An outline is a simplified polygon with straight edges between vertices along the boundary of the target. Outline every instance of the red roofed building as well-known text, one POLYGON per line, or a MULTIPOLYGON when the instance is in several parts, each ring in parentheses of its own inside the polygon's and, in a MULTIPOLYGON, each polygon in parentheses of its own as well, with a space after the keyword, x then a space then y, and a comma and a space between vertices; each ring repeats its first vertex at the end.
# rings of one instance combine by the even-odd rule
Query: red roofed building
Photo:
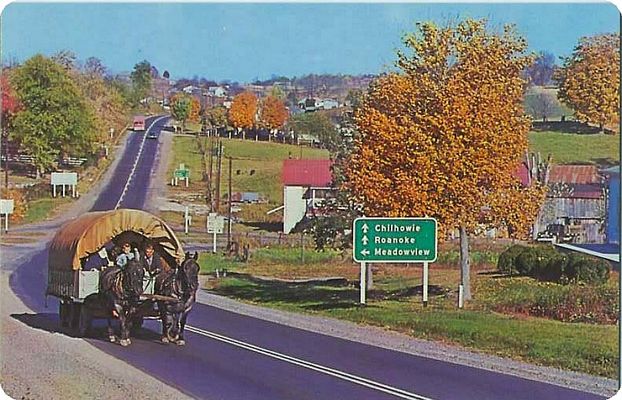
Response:
POLYGON ((573 235, 573 242, 580 243, 601 243, 604 239, 603 222, 605 218, 605 189, 604 180, 598 170, 598 166, 590 165, 551 165, 547 182, 549 188, 540 220, 543 226, 556 225, 563 225, 566 232, 573 235))
POLYGON ((602 179, 598 172, 597 166, 592 165, 552 165, 550 171, 548 183, 555 183, 578 184, 594 184, 599 185, 602 183, 602 179))
POLYGON ((315 209, 332 191, 331 184, 332 180, 331 169, 332 161, 325 159, 299 160, 284 160, 283 168, 284 202, 284 224, 283 229, 284 233, 290 233, 297 223, 301 221, 306 215, 312 214, 315 209))
POLYGON ((283 184, 287 186, 323 187, 330 187, 332 179, 330 168, 332 164, 331 160, 325 159, 299 160, 290 159, 284 161, 283 168, 283 184))

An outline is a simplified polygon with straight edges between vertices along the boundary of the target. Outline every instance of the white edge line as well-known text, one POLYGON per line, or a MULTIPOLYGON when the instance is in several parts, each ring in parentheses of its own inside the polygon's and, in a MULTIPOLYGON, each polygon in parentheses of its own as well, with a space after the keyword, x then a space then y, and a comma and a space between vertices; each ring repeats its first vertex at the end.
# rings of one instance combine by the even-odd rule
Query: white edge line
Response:
POLYGON ((290 356, 243 342, 224 336, 198 328, 190 326, 185 326, 189 331, 242 348, 252 351, 306 368, 329 375, 348 381, 373 389, 387 393, 401 398, 413 400, 432 400, 432 399, 397 388, 344 372, 316 364, 290 356))
POLYGON ((587 249, 581 247, 575 246, 568 244, 559 243, 555 243, 555 246, 565 249, 580 252, 615 262, 620 262, 620 258, 619 254, 602 253, 587 249))
POLYGON ((128 177, 128 179, 125 185, 121 195, 114 209, 118 209, 120 205, 123 200, 136 169, 139 160, 142 153, 145 141, 150 129, 152 128, 154 124, 160 120, 169 117, 165 115, 154 120, 144 133, 143 139, 137 155, 132 169, 128 177))

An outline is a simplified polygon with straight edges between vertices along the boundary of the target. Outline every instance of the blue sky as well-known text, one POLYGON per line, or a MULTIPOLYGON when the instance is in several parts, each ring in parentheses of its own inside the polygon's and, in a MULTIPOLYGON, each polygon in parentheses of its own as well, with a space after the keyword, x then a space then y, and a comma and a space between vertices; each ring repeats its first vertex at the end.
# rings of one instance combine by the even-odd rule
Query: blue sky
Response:
POLYGON ((404 32, 414 30, 415 21, 432 20, 440 23, 459 17, 487 17, 494 27, 513 22, 534 51, 547 50, 558 56, 569 55, 580 37, 605 32, 619 32, 619 13, 614 5, 606 3, 519 3, 515 4, 489 3, 474 4, 464 3, 447 4, 433 3, 317 3, 313 4, 291 3, 107 3, 12 3, 2 11, 2 59, 23 61, 36 53, 50 55, 62 49, 72 50, 82 60, 92 56, 98 57, 114 72, 130 71, 137 62, 146 58, 162 72, 168 69, 172 78, 200 76, 216 80, 227 79, 248 82, 256 78, 265 79, 272 75, 299 76, 310 73, 335 73, 354 74, 383 72, 395 61, 395 50, 401 46, 400 38, 404 32))

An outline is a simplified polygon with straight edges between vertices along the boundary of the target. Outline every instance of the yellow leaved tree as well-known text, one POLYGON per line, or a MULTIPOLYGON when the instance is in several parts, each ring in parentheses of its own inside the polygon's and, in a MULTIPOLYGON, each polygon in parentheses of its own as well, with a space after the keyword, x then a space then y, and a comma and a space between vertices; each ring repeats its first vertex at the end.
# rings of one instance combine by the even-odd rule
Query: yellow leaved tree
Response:
POLYGON ((554 76, 559 85, 558 98, 573 109, 578 120, 598 124, 602 132, 607 124, 618 124, 620 116, 619 89, 620 85, 620 36, 616 34, 604 34, 581 39, 570 57, 565 58, 563 66, 557 70, 554 76))
POLYGON ((343 188, 352 194, 353 200, 363 205, 365 215, 394 217, 421 216, 435 217, 439 222, 439 239, 457 230, 460 235, 461 275, 465 300, 470 299, 468 235, 483 224, 500 226, 510 220, 513 225, 510 230, 517 234, 524 232, 536 216, 530 214, 538 206, 513 208, 512 212, 521 214, 519 220, 508 217, 506 204, 537 201, 542 197, 540 188, 522 189, 514 173, 528 147, 527 134, 531 125, 523 110, 523 90, 526 83, 520 75, 533 58, 525 55, 526 43, 511 26, 506 26, 501 33, 488 31, 486 21, 470 19, 441 28, 430 22, 418 24, 418 31, 404 36, 405 51, 399 51, 397 64, 399 71, 382 76, 373 83, 355 117, 360 134, 346 166, 343 188))
POLYGON ((245 136, 245 132, 244 130, 253 128, 255 124, 258 106, 258 100, 254 93, 250 92, 244 92, 234 97, 232 102, 228 117, 230 123, 233 127, 243 131, 245 136))
POLYGON ((261 126, 272 131, 281 128, 287 120, 288 114, 284 103, 275 96, 270 95, 262 100, 260 110, 260 122, 261 126))
POLYGON ((192 97, 190 101, 190 109, 188 119, 189 120, 193 122, 199 122, 200 119, 201 107, 199 100, 194 97, 192 97))

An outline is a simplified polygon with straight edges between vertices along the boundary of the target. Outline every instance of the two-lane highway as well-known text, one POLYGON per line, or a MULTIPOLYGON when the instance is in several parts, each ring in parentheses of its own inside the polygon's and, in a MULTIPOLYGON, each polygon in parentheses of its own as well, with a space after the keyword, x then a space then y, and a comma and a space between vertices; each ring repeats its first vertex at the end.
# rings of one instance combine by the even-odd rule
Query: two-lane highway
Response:
POLYGON ((145 203, 151 177, 151 172, 155 166, 155 161, 158 149, 158 139, 148 139, 149 132, 158 136, 168 120, 167 116, 148 117, 145 122, 146 131, 130 132, 126 142, 126 148, 112 178, 97 200, 91 210, 96 211, 109 210, 119 208, 125 208, 142 209, 145 203))
MULTIPOLYGON (((146 321, 145 327, 127 348, 107 342, 102 325, 98 325, 87 341, 101 350, 113 355, 196 398, 215 399, 401 399, 476 400, 523 399, 598 399, 604 397, 521 378, 384 349, 269 322, 198 303, 190 314, 186 335, 187 345, 183 347, 159 343, 160 324, 156 321, 146 321)), ((152 117, 147 120, 148 131, 130 133, 125 151, 114 176, 97 201, 92 210, 120 208, 143 208, 148 192, 149 182, 158 150, 158 140, 146 139, 148 132, 159 134, 166 121, 166 117, 152 117)), ((11 287, 29 307, 46 318, 57 321, 57 315, 49 310, 57 310, 57 301, 50 301, 46 310, 43 297, 46 281, 47 252, 43 252, 15 271, 11 278, 11 287)))

